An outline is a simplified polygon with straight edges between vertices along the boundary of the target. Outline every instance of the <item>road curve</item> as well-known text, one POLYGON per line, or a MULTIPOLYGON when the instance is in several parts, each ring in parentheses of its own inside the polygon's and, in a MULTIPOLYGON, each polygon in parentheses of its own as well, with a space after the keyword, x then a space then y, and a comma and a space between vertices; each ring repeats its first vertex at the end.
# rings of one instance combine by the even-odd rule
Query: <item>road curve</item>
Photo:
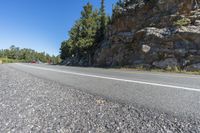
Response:
POLYGON ((48 65, 34 64, 9 64, 8 66, 18 70, 33 74, 34 75, 43 78, 61 83, 68 86, 88 92, 94 94, 102 96, 109 99, 116 100, 121 102, 132 103, 166 112, 168 113, 172 113, 175 115, 198 117, 200 117, 200 76, 196 75, 177 74, 167 73, 146 72, 132 71, 128 71, 112 69, 90 68, 73 67, 59 66, 48 65))

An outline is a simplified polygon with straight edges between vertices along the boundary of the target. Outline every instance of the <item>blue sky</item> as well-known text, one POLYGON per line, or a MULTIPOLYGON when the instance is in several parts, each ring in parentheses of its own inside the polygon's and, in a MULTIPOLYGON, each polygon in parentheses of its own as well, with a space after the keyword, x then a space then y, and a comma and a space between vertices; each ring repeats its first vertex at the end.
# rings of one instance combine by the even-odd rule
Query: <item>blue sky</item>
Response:
MULTIPOLYGON (((44 51, 50 54, 58 55, 59 53, 60 43, 67 38, 68 31, 73 25, 74 21, 80 17, 80 13, 84 4, 85 4, 89 1, 91 3, 97 8, 100 6, 100 0, 0 0, 0 49, 9 48, 12 44, 21 48, 30 48, 40 52, 44 51)), ((111 14, 112 8, 112 4, 116 3, 117 0, 105 0, 106 4, 106 10, 108 14, 111 14)))

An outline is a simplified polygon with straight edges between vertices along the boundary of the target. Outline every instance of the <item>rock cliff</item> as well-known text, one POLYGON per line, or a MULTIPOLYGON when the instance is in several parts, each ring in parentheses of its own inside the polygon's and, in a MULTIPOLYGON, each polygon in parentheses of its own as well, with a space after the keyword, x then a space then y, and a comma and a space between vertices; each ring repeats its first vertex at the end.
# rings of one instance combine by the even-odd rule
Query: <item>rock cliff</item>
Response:
POLYGON ((168 68, 179 67, 183 69, 192 70, 200 69, 200 10, 199 6, 200 4, 200 0, 128 0, 125 2, 123 2, 121 6, 116 6, 113 13, 112 24, 108 26, 107 39, 101 43, 100 48, 96 51, 94 59, 95 59, 95 65, 100 66, 122 66, 126 65, 133 66, 140 66, 150 68, 156 67, 165 69, 168 68))

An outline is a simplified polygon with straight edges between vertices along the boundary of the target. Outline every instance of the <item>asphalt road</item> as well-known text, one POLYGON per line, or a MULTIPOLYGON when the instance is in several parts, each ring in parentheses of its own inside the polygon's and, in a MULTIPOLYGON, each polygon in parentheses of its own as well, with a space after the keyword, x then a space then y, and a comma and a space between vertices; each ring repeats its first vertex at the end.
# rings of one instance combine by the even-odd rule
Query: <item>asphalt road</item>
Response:
POLYGON ((200 118, 200 76, 196 75, 176 74, 168 73, 146 72, 132 71, 128 71, 112 69, 90 68, 73 67, 59 66, 46 65, 32 64, 9 64, 8 66, 17 70, 23 71, 31 74, 38 77, 61 83, 64 85, 70 86, 76 89, 82 90, 89 93, 101 96, 105 98, 115 100, 119 102, 135 104, 149 108, 154 109, 171 114, 178 116, 189 117, 187 116, 196 117, 200 118))
POLYGON ((200 132, 200 120, 198 110, 198 97, 199 93, 198 84, 198 76, 193 76, 174 74, 151 73, 147 72, 125 71, 112 69, 86 68, 72 67, 29 64, 4 64, 0 66, 0 133, 24 133, 28 132, 61 133, 116 133, 183 133, 193 133, 200 132), (189 83, 194 82, 190 85, 185 82, 189 83))

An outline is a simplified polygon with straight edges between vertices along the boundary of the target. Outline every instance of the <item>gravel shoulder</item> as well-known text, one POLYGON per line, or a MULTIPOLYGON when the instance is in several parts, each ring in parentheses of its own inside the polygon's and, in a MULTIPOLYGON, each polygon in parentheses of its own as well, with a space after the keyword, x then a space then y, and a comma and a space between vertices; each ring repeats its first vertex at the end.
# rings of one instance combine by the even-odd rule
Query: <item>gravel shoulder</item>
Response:
POLYGON ((92 133, 101 132, 141 132, 141 133, 148 132, 165 132, 169 133, 180 132, 200 132, 200 120, 193 118, 180 118, 155 110, 149 109, 135 105, 129 105, 107 100, 99 96, 94 96, 68 86, 62 85, 56 82, 45 80, 31 75, 24 72, 18 71, 5 65, 0 65, 0 133, 9 132, 14 132, 18 133, 23 132, 57 132, 61 133, 80 132, 88 132, 92 133))

